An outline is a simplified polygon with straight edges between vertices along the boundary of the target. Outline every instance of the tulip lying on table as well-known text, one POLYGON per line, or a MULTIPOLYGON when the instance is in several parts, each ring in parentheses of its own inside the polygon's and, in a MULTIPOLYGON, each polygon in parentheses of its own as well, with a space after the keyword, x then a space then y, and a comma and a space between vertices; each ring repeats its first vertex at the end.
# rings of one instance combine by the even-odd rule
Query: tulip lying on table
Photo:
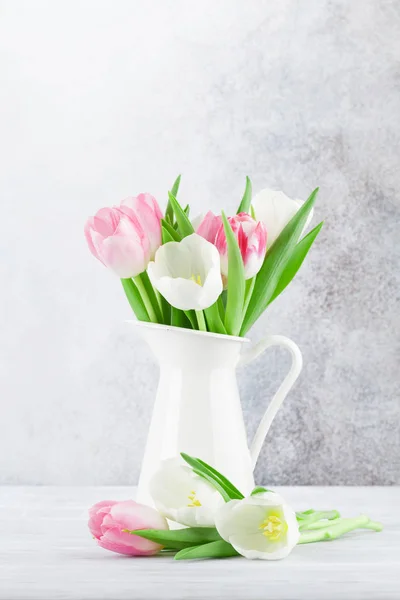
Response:
POLYGON ((207 558, 218 558, 241 555, 249 559, 276 560, 284 558, 290 554, 296 545, 336 539, 344 534, 359 528, 381 531, 382 525, 371 520, 365 515, 350 519, 342 518, 336 510, 295 512, 280 495, 261 487, 256 487, 247 498, 225 477, 202 460, 182 453, 181 457, 166 460, 152 479, 150 489, 158 511, 131 501, 117 503, 105 501, 95 505, 90 510, 89 528, 100 546, 113 551, 134 556, 152 555, 163 549, 174 552, 176 560, 207 558), (166 518, 188 527, 169 531, 166 518))

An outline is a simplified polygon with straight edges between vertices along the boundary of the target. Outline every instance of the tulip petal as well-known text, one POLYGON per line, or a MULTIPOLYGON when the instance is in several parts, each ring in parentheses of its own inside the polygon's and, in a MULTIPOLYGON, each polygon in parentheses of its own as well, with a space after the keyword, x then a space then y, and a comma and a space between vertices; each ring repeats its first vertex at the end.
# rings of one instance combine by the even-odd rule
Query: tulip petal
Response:
MULTIPOLYGON (((266 226, 268 237, 268 248, 270 247, 290 220, 304 203, 303 201, 296 199, 292 199, 287 196, 281 191, 277 191, 268 189, 264 189, 257 194, 252 201, 252 205, 254 209, 257 220, 261 220, 266 226)), ((304 228, 305 230, 312 218, 312 210, 304 228)))
POLYGON ((208 211, 204 217, 199 224, 195 221, 193 221, 193 226, 195 226, 196 233, 214 245, 216 236, 221 226, 222 222, 221 216, 217 216, 212 213, 212 211, 208 211))
POLYGON ((141 227, 145 234, 150 246, 151 260, 154 256, 155 252, 161 244, 161 220, 163 216, 157 202, 154 197, 147 193, 143 193, 135 197, 126 198, 121 204, 120 209, 124 212, 129 207, 137 217, 141 227))
POLYGON ((162 547, 161 545, 123 531, 119 527, 115 527, 108 530, 98 541, 99 545, 104 548, 121 554, 136 556, 157 554, 162 547))
POLYGON ((183 310, 201 310, 209 307, 216 301, 222 291, 222 280, 220 272, 220 260, 218 252, 213 245, 197 234, 193 234, 186 237, 180 242, 169 242, 160 247, 157 251, 154 262, 149 262, 148 273, 152 284, 173 307, 183 310))
POLYGON ((169 528, 165 518, 154 509, 131 500, 122 502, 108 501, 99 502, 89 509, 89 528, 101 547, 123 554, 132 555, 148 555, 157 553, 161 548, 159 544, 138 536, 127 533, 126 530, 149 529, 165 530, 169 528))
POLYGON ((269 560, 275 560, 283 558, 288 555, 299 540, 299 530, 295 513, 283 500, 279 495, 272 492, 265 492, 239 500, 232 501, 220 507, 215 516, 215 525, 222 538, 231 544, 240 554, 250 559, 259 558, 269 560), (276 533, 273 527, 279 527, 276 533))
POLYGON ((89 517, 88 526, 92 536, 98 539, 102 534, 101 526, 105 516, 111 509, 112 505, 116 504, 116 501, 109 501, 105 500, 97 503, 89 509, 89 517))
POLYGON ((138 238, 118 236, 114 236, 104 240, 102 245, 99 249, 99 254, 100 258, 105 265, 112 270, 121 278, 129 278, 134 277, 144 271, 146 267, 146 258, 145 251, 138 238))
POLYGON ((192 469, 184 464, 180 458, 171 458, 162 462, 160 467, 150 482, 150 492, 156 507, 163 516, 187 526, 194 526, 209 527, 214 525, 214 512, 223 503, 223 499, 213 486, 200 476, 196 475, 192 469))
POLYGON ((122 524, 124 528, 131 530, 136 529, 144 529, 150 527, 156 529, 162 529, 166 528, 166 524, 165 519, 150 507, 136 502, 132 500, 118 502, 112 506, 109 515, 114 521, 122 524))

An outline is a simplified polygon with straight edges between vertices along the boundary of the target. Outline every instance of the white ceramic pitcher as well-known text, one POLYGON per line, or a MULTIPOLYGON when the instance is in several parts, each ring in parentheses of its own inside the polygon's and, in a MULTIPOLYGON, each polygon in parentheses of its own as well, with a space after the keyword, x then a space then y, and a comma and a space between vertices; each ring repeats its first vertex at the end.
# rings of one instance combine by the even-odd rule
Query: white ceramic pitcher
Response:
POLYGON ((137 501, 151 505, 152 501, 148 491, 149 481, 162 460, 184 452, 202 459, 224 474, 246 495, 254 486, 253 471, 264 440, 278 410, 297 378, 302 368, 302 356, 296 344, 286 337, 275 335, 267 337, 252 348, 247 348, 249 339, 136 321, 129 321, 150 347, 160 365, 160 378, 139 481, 137 501), (269 347, 275 345, 283 346, 290 351, 292 358, 291 368, 269 405, 261 421, 250 449, 247 444, 247 439, 235 373, 236 367, 251 362, 269 347))

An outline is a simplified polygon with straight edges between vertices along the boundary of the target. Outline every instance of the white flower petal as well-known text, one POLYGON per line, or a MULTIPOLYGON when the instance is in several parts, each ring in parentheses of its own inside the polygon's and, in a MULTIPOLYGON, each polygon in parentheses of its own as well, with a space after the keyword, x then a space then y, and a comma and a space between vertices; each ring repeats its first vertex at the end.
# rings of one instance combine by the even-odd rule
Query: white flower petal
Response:
POLYGON ((214 515, 218 507, 223 503, 223 499, 213 486, 201 477, 195 474, 191 468, 183 463, 180 458, 174 458, 163 461, 159 469, 150 481, 150 492, 157 509, 166 518, 188 526, 214 526, 214 515))
POLYGON ((193 234, 186 237, 180 242, 170 242, 161 246, 156 253, 154 262, 150 262, 148 268, 148 274, 153 285, 165 298, 171 305, 182 310, 201 310, 210 306, 215 302, 222 291, 223 287, 220 271, 220 261, 219 254, 215 246, 197 234, 193 234))
MULTIPOLYGON (((257 194, 252 201, 252 205, 254 209, 257 220, 261 220, 265 225, 267 229, 267 247, 270 248, 285 226, 296 213, 304 202, 297 199, 292 199, 287 196, 281 191, 277 191, 268 189, 264 189, 257 194)), ((304 228, 305 230, 312 220, 313 211, 311 212, 304 228)))
POLYGON ((299 533, 297 521, 295 513, 283 500, 279 495, 271 492, 248 497, 242 500, 232 501, 220 507, 215 516, 215 525, 222 538, 229 542, 240 554, 250 559, 259 558, 269 560, 275 560, 283 558, 289 554, 298 541, 299 533), (280 536, 276 539, 271 538, 266 529, 268 525, 272 527, 277 526, 276 522, 268 522, 269 518, 279 518, 278 525, 284 527, 280 536))

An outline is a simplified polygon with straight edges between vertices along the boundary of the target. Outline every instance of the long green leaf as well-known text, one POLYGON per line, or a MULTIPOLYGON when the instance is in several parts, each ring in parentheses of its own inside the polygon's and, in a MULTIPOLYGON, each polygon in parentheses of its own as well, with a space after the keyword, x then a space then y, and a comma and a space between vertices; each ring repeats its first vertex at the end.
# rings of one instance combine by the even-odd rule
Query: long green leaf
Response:
POLYGON ((173 241, 175 241, 180 242, 182 238, 178 232, 170 223, 163 219, 161 221, 162 228, 166 229, 173 241))
POLYGON ((171 306, 165 298, 158 292, 156 292, 159 300, 163 316, 163 322, 168 325, 171 324, 171 306))
POLYGON ((183 311, 174 307, 171 307, 171 325, 178 327, 190 329, 192 329, 191 323, 188 318, 183 311))
POLYGON ((279 280, 275 290, 267 304, 271 304, 282 292, 292 280, 297 273, 323 225, 322 221, 302 239, 295 247, 279 280))
POLYGON ((220 334, 225 334, 227 333, 223 322, 221 318, 217 302, 206 309, 204 309, 204 313, 206 317, 208 329, 209 331, 220 334))
POLYGON ((224 485, 231 495, 231 499, 243 499, 244 495, 238 490, 234 484, 221 473, 211 466, 204 461, 198 458, 197 460, 203 468, 208 470, 218 481, 224 485))
POLYGON ((173 194, 169 191, 169 200, 175 215, 181 237, 185 237, 194 233, 194 229, 189 219, 177 200, 173 194))
POLYGON ((231 499, 230 494, 226 491, 225 487, 220 484, 210 473, 206 471, 198 464, 197 459, 190 457, 185 458, 186 455, 181 454, 184 458, 192 468, 195 473, 210 483, 221 495, 225 502, 229 502, 231 499))
MULTIPOLYGON (((165 214, 166 219, 172 226, 174 223, 174 212, 170 202, 170 200, 168 200, 168 201, 165 214)), ((172 187, 171 192, 172 194, 176 199, 178 192, 180 184, 181 176, 180 174, 176 179, 172 187)))
POLYGON ((228 334, 232 335, 239 336, 243 318, 243 309, 245 293, 245 282, 244 267, 242 257, 236 237, 223 211, 222 218, 227 243, 228 263, 228 282, 226 311, 224 324, 228 334))
POLYGON ((233 499, 243 499, 244 497, 242 493, 223 475, 211 466, 200 459, 191 456, 185 453, 181 453, 182 458, 190 465, 195 472, 209 481, 219 491, 226 501, 233 499))
POLYGON ((209 527, 194 527, 176 530, 158 530, 154 529, 132 530, 127 530, 128 533, 150 540, 172 549, 179 549, 186 548, 221 540, 221 537, 215 528, 209 527))
POLYGON ((233 546, 224 540, 220 540, 198 546, 195 546, 191 548, 187 548, 180 551, 174 557, 175 560, 184 560, 206 558, 220 558, 236 556, 239 554, 233 547, 233 546))
POLYGON ((193 310, 186 310, 188 311, 183 311, 186 316, 189 320, 191 324, 192 328, 192 329, 196 330, 198 329, 198 325, 195 311, 193 310))
POLYGON ((325 222, 322 221, 302 239, 298 243, 295 247, 280 278, 277 286, 268 304, 270 304, 284 290, 294 277, 296 275, 322 227, 325 222))
POLYGON ((255 285, 252 296, 239 334, 244 335, 260 316, 267 306, 277 286, 281 276, 304 228, 309 214, 315 202, 318 191, 317 187, 307 200, 292 218, 282 231, 271 247, 267 252, 264 262, 257 276, 255 285))
POLYGON ((242 212, 249 213, 251 204, 252 196, 252 186, 250 178, 246 175, 246 185, 244 194, 240 204, 238 208, 237 213, 238 214, 242 212))
POLYGON ((175 240, 171 235, 167 229, 163 226, 162 227, 162 244, 165 244, 170 242, 174 242, 175 240))
POLYGON ((150 301, 157 318, 158 323, 163 323, 163 317, 160 305, 156 294, 149 277, 147 271, 144 271, 140 276, 141 279, 148 297, 150 301))
POLYGON ((132 309, 138 320, 143 321, 149 322, 151 321, 140 294, 135 284, 132 279, 127 278, 125 279, 120 279, 125 292, 127 298, 132 309))

